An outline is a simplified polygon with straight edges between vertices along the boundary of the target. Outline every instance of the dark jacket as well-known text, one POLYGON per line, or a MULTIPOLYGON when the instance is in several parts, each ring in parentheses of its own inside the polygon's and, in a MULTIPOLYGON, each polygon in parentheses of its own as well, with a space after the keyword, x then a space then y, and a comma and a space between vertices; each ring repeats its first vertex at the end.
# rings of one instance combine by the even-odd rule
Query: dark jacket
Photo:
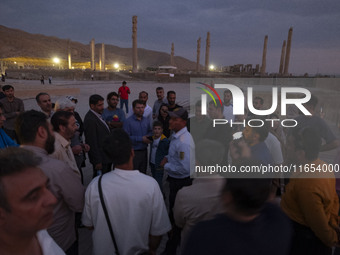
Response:
MULTIPOLYGON (((159 166, 161 162, 166 155, 168 155, 169 146, 170 142, 169 141, 164 134, 162 134, 156 151, 155 162, 155 169, 158 170, 162 168, 159 166)), ((150 148, 150 158, 149 163, 150 161, 153 148, 153 143, 152 141, 150 148)))

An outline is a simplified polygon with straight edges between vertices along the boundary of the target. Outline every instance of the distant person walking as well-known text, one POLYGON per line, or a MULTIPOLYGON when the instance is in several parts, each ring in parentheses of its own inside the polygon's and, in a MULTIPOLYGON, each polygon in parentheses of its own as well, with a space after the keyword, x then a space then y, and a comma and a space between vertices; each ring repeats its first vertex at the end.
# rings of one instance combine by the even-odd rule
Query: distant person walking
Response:
POLYGON ((52 84, 52 76, 49 76, 49 84, 52 84))
POLYGON ((123 111, 123 105, 125 105, 126 109, 126 113, 128 113, 128 98, 130 93, 130 89, 125 85, 127 84, 125 80, 124 82, 123 80, 122 85, 119 89, 118 92, 120 99, 120 107, 123 111))
POLYGON ((41 84, 44 84, 44 75, 41 75, 40 82, 41 80, 41 84))

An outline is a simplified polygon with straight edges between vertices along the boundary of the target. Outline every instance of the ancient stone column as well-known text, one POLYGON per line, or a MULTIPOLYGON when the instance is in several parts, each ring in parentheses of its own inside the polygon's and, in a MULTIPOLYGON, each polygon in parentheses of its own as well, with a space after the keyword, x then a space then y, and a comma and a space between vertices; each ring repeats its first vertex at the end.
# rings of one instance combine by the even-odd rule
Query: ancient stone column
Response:
POLYGON ((133 23, 132 32, 132 54, 133 52, 132 57, 133 55, 132 64, 132 71, 133 73, 137 73, 138 72, 138 68, 137 67, 138 63, 137 40, 137 16, 133 16, 132 19, 132 25, 133 23))
POLYGON ((93 38, 90 43, 91 47, 91 69, 94 70, 95 70, 96 66, 95 65, 95 42, 94 38, 93 38))
POLYGON ((285 56, 286 46, 286 42, 284 39, 282 47, 280 62, 279 73, 281 76, 283 73, 284 60, 285 56))
POLYGON ((197 57, 196 68, 196 72, 199 73, 200 71, 200 53, 201 41, 201 37, 199 37, 197 41, 197 57))
POLYGON ((171 48, 170 63, 171 67, 172 66, 176 65, 174 63, 174 43, 172 43, 171 48))
POLYGON ((291 26, 288 33, 287 45, 285 61, 284 66, 284 75, 288 75, 288 72, 290 57, 291 44, 293 28, 291 26))
POLYGON ((265 75, 266 71, 266 59, 267 49, 268 35, 266 35, 264 39, 263 53, 262 60, 261 73, 260 71, 261 75, 265 75))
POLYGON ((72 69, 71 54, 71 48, 70 41, 69 39, 67 45, 68 43, 68 69, 72 69))
POLYGON ((102 71, 102 53, 100 48, 99 51, 99 70, 102 71))
POLYGON ((101 54, 101 64, 102 62, 101 66, 101 70, 104 71, 105 71, 105 47, 104 43, 102 43, 101 54))
POLYGON ((205 71, 209 71, 209 59, 210 43, 210 32, 207 32, 206 47, 205 62, 205 71))

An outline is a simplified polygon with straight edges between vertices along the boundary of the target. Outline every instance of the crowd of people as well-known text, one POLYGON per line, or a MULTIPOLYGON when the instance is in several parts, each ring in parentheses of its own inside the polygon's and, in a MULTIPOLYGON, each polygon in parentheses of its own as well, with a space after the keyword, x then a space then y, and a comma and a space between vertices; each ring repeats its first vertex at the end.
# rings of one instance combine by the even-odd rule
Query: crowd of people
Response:
MULTIPOLYGON (((36 101, 41 110, 25 110, 23 101, 15 97, 13 85, 2 86, 4 97, 0 101, 0 254, 79 254, 78 228, 85 227, 92 230, 93 255, 116 254, 325 254, 332 254, 334 247, 340 245, 339 215, 339 198, 337 192, 335 175, 330 171, 304 171, 311 167, 324 169, 329 164, 319 159, 319 152, 336 149, 339 144, 335 136, 324 120, 316 115, 317 98, 313 96, 304 106, 312 115, 306 116, 297 112, 293 118, 299 123, 296 127, 283 129, 276 121, 271 125, 253 126, 246 123, 245 127, 226 125, 212 125, 212 119, 224 119, 237 122, 261 117, 248 112, 243 116, 233 114, 233 99, 230 90, 224 91, 223 106, 210 101, 207 105, 208 116, 202 114, 200 101, 194 105, 195 115, 190 118, 188 109, 176 103, 176 92, 172 90, 165 92, 163 87, 156 87, 157 99, 152 106, 148 104, 149 91, 132 91, 124 80, 118 91, 112 91, 105 96, 107 105, 102 95, 94 94, 89 97, 89 109, 83 119, 75 110, 78 99, 73 96, 61 97, 52 105, 50 94, 41 91, 36 97, 36 101), (193 173, 194 165, 207 166, 212 162, 217 165, 233 165, 238 172, 241 167, 252 166, 293 164, 303 170, 291 174, 264 178, 225 178, 217 173, 193 173), (92 166, 92 182, 85 188, 83 170, 87 156, 92 166), (130 93, 137 93, 139 98, 129 103, 130 93), (162 251, 158 249, 163 237, 167 244, 162 251), (236 132, 242 132, 242 138, 232 139, 236 132)), ((264 98, 255 97, 253 107, 258 110, 264 109, 264 98)), ((266 119, 280 120, 280 115, 273 114, 266 119)))

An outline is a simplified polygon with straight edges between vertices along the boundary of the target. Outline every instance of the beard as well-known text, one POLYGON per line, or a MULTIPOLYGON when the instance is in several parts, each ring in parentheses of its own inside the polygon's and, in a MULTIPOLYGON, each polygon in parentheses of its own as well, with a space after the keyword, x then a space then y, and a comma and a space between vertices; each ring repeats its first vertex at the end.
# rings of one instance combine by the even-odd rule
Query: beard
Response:
POLYGON ((46 150, 48 154, 52 154, 53 153, 55 149, 54 145, 55 141, 55 137, 48 131, 50 130, 47 130, 48 134, 47 141, 46 139, 45 146, 45 150, 46 150))

